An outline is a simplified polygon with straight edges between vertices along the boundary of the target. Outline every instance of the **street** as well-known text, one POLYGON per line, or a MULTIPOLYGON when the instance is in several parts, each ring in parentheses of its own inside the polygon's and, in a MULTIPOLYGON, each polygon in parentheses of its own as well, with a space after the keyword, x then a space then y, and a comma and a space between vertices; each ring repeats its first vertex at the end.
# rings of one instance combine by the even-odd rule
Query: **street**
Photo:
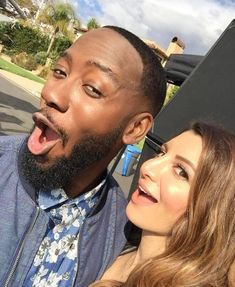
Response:
POLYGON ((32 117, 32 113, 38 109, 39 99, 29 93, 11 82, 7 80, 0 75, 0 135, 7 135, 12 134, 27 133, 31 129, 33 124, 32 117))

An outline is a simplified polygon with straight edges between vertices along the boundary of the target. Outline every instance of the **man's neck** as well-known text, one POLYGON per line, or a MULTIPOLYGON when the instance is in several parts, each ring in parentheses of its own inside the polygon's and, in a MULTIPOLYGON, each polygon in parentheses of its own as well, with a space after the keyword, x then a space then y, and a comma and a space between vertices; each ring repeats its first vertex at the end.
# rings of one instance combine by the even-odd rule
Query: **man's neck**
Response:
POLYGON ((84 170, 77 176, 73 179, 70 185, 66 188, 65 189, 66 194, 70 197, 75 197, 86 192, 90 190, 99 184, 99 183, 106 175, 108 166, 112 160, 118 152, 119 149, 114 149, 114 151, 108 155, 99 162, 96 162, 95 164, 84 170))
POLYGON ((68 197, 73 198, 85 193, 97 186, 105 177, 107 173, 106 169, 98 173, 96 171, 96 173, 90 169, 88 170, 83 172, 72 180, 71 184, 66 188, 65 187, 65 191, 68 197))

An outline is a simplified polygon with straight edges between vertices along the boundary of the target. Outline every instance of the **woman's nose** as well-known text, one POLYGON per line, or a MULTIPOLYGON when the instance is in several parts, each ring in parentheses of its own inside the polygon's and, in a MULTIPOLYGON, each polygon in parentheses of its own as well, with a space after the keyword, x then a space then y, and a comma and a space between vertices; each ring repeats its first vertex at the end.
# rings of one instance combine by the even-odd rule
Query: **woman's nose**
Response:
POLYGON ((148 178, 152 180, 156 182, 161 179, 160 178, 163 172, 165 172, 166 169, 168 165, 167 164, 167 160, 166 156, 162 157, 158 157, 150 159, 143 163, 140 170, 140 174, 142 178, 148 178))
POLYGON ((69 88, 64 85, 53 83, 49 83, 50 79, 45 85, 42 90, 41 95, 41 105, 44 102, 47 107, 50 107, 59 111, 63 113, 67 111, 69 106, 69 88))

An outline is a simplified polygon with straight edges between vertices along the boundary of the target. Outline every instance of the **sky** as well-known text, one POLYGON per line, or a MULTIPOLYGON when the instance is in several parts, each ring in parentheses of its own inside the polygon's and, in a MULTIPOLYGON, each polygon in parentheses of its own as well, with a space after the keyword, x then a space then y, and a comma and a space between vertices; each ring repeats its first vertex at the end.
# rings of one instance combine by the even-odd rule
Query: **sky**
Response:
POLYGON ((66 0, 66 2, 71 2, 75 8, 78 16, 84 26, 93 17, 98 21, 101 26, 106 25, 114 25, 122 27, 134 33, 141 38, 151 40, 155 42, 165 50, 174 36, 178 37, 185 45, 185 54, 190 54, 205 55, 213 45, 232 20, 235 19, 235 0, 121 0, 117 1, 113 0, 66 0))

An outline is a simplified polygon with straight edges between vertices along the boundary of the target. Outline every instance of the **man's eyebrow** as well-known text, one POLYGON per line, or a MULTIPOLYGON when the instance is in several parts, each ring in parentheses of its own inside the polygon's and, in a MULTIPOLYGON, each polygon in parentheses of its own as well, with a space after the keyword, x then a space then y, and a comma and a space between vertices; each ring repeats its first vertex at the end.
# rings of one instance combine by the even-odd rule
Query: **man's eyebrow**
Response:
POLYGON ((115 83, 119 83, 117 75, 113 72, 111 68, 106 66, 103 64, 97 61, 91 60, 90 60, 86 62, 87 65, 94 66, 104 73, 108 75, 115 83))
MULTIPOLYGON (((104 73, 108 75, 116 84, 119 83, 117 75, 113 72, 111 68, 106 66, 98 61, 90 60, 86 62, 87 65, 94 66, 104 73)), ((69 52, 67 51, 65 51, 61 53, 60 58, 62 58, 66 60, 69 64, 72 64, 72 58, 69 52)))
POLYGON ((71 64, 72 62, 72 58, 68 51, 63 51, 60 55, 59 59, 62 58, 64 58, 67 62, 71 64))

